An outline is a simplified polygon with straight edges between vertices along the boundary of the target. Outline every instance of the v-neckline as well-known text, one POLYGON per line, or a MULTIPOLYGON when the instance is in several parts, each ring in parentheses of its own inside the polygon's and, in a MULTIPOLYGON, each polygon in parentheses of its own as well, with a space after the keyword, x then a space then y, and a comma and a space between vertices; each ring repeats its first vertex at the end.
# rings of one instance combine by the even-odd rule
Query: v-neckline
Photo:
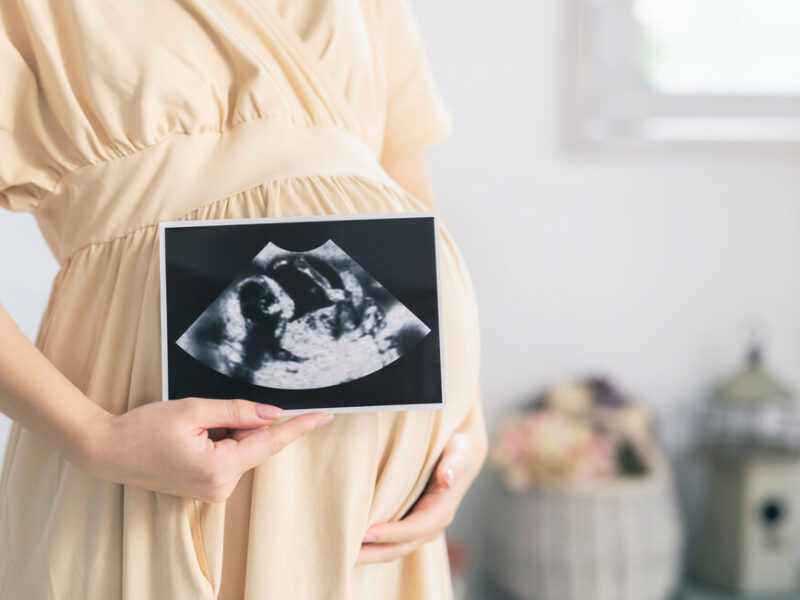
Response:
POLYGON ((328 109, 333 119, 346 129, 354 133, 358 131, 358 123, 349 104, 343 96, 336 91, 319 57, 313 56, 309 51, 308 44, 288 23, 284 18, 273 9, 253 0, 244 0, 250 7, 251 11, 259 15, 278 39, 282 39, 284 45, 296 53, 296 60, 300 63, 314 75, 313 81, 309 80, 309 84, 315 89, 317 97, 328 109))

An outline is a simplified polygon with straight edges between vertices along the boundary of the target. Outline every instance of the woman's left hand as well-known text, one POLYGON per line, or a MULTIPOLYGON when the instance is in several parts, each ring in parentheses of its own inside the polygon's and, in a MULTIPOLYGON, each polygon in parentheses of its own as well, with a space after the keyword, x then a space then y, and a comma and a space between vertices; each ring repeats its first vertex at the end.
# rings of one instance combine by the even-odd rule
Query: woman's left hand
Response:
POLYGON ((479 398, 462 426, 449 440, 440 457, 435 470, 423 494, 404 518, 398 521, 371 525, 364 536, 357 564, 393 561, 410 553, 420 546, 437 538, 452 521, 464 495, 482 467, 488 451, 488 441, 481 406, 479 398))

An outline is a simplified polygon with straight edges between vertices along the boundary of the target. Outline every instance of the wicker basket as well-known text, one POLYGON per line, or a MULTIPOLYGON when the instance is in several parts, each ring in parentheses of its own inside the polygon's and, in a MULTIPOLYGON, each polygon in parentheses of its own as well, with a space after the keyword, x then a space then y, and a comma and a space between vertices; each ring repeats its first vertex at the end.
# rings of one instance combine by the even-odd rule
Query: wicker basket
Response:
POLYGON ((665 461, 660 457, 654 457, 650 476, 583 486, 540 486, 522 493, 509 491, 497 473, 490 503, 487 562, 491 576, 496 582, 521 600, 666 600, 678 582, 683 538, 672 478, 665 461))

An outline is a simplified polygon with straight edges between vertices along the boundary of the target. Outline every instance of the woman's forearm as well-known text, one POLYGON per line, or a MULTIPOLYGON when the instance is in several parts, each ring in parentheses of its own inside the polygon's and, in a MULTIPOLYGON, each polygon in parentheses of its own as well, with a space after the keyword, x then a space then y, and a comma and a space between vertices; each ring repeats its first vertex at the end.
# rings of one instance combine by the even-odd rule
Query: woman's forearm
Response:
POLYGON ((42 436, 53 444, 59 452, 72 462, 80 462, 86 455, 86 438, 84 434, 88 424, 109 415, 106 411, 94 403, 62 374, 21 331, 0 304, 0 411, 24 427, 42 436))
POLYGON ((386 172, 403 188, 419 200, 430 210, 436 210, 437 206, 424 153, 421 151, 384 165, 386 172))
POLYGON ((488 452, 488 436, 483 408, 482 397, 479 392, 473 400, 472 405, 464 420, 456 431, 460 433, 466 434, 470 437, 472 449, 474 453, 473 460, 475 466, 477 467, 476 472, 479 471, 486 459, 488 452))

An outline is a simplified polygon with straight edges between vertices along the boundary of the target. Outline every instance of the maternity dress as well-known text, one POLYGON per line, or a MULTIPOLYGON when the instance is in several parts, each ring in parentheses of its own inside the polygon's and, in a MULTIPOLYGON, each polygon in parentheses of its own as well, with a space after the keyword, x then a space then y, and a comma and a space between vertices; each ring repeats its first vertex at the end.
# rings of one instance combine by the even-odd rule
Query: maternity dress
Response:
MULTIPOLYGON (((405 0, 112 0, 0 0, 0 207, 32 213, 60 266, 35 342, 45 355, 92 400, 116 415, 161 398, 158 221, 182 219, 213 219, 425 210, 423 204, 392 181, 381 166, 445 139, 451 130, 449 115, 433 83, 416 23, 405 0)), ((316 599, 443 600, 451 596, 445 543, 443 537, 392 563, 354 566, 363 535, 369 524, 401 518, 422 492, 443 447, 478 395, 478 321, 472 286, 458 250, 444 228, 439 231, 447 409, 343 415, 244 475, 227 502, 205 503, 92 478, 62 458, 47 440, 15 424, 11 432, 0 478, 0 598, 84 600, 316 599)))

